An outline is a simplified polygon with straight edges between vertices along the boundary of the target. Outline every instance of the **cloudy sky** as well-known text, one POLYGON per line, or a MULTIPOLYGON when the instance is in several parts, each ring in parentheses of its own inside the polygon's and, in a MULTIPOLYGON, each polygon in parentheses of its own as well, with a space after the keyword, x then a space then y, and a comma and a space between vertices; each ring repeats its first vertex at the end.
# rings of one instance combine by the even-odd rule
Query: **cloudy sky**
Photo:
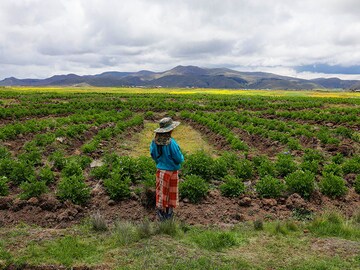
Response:
POLYGON ((146 69, 156 71, 163 71, 178 65, 196 65, 202 67, 226 67, 242 71, 263 71, 306 78, 323 77, 360 78, 360 0, 354 0, 158 0, 0 0, 0 79, 12 76, 20 78, 43 78, 56 74, 95 74, 107 71, 136 71, 146 69))

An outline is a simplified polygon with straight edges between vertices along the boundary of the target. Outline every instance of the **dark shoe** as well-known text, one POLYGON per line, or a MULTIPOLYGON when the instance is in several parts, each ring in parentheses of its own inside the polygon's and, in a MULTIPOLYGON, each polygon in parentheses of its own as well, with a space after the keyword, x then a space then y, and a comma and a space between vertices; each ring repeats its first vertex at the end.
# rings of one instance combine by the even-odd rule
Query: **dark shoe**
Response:
POLYGON ((172 219, 174 215, 173 208, 168 208, 167 211, 165 218, 166 216, 166 219, 172 219))
POLYGON ((166 214, 163 210, 157 209, 156 210, 156 214, 158 217, 160 221, 164 221, 166 218, 166 214))

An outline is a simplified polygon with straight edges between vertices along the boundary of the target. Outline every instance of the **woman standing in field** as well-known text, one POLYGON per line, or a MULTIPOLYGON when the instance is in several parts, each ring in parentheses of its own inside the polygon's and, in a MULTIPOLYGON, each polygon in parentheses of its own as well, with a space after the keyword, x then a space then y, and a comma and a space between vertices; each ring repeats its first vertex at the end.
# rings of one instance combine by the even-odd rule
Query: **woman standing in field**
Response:
POLYGON ((183 155, 176 141, 171 136, 172 132, 180 123, 180 122, 173 121, 169 116, 160 120, 160 127, 155 130, 155 137, 150 146, 150 154, 156 164, 157 169, 156 178, 156 213, 161 221, 172 218, 173 216, 173 208, 177 207, 179 203, 178 184, 179 180, 178 176, 178 172, 184 159, 183 155))

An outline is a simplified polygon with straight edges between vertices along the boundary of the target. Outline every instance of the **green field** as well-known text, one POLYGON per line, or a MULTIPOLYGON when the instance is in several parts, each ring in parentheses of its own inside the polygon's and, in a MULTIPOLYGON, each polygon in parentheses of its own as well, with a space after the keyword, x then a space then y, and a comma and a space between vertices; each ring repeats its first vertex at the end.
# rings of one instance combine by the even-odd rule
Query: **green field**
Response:
POLYGON ((77 88, 46 87, 42 88, 15 87, 0 89, 0 269, 55 269, 88 266, 92 269, 360 269, 360 103, 360 93, 313 91, 226 90, 215 89, 77 88), (185 161, 182 167, 180 189, 181 204, 174 222, 162 224, 155 220, 151 196, 155 183, 155 165, 148 152, 158 120, 168 115, 182 123, 173 134, 185 155, 185 161))

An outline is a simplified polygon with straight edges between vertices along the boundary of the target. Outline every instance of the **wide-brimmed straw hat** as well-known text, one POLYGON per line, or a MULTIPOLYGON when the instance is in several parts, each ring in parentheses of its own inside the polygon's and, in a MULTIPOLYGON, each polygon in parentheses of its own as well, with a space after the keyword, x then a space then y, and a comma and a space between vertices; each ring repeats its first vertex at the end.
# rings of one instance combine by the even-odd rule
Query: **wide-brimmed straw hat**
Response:
POLYGON ((173 121, 170 117, 166 117, 162 119, 161 119, 159 123, 159 125, 160 127, 153 131, 156 133, 165 133, 170 131, 177 127, 177 126, 181 123, 177 121, 173 121))

